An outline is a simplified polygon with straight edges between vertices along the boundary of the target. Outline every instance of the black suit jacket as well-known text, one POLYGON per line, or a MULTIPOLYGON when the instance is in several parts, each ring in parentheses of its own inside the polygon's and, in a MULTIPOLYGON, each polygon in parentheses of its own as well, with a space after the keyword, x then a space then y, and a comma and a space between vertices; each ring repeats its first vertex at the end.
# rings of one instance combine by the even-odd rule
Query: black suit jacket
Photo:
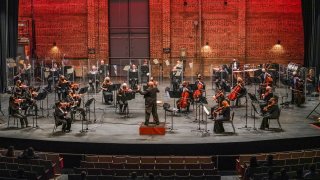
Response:
POLYGON ((152 88, 148 87, 146 91, 139 91, 140 94, 144 95, 145 100, 145 104, 148 105, 150 105, 156 103, 157 99, 157 93, 160 92, 158 88, 156 87, 152 88))

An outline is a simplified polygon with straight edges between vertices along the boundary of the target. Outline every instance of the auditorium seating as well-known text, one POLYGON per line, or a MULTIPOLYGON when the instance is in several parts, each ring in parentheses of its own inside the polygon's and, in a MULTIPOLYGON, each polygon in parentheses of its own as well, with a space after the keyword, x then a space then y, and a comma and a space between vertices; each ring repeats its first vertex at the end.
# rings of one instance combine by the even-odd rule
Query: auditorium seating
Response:
POLYGON ((249 163, 251 157, 256 157, 258 162, 260 166, 254 169, 255 174, 253 179, 261 179, 261 177, 265 177, 267 173, 270 168, 278 175, 281 169, 285 169, 288 173, 289 177, 291 176, 295 176, 298 169, 307 170, 311 164, 315 164, 317 169, 320 170, 320 149, 315 149, 313 150, 292 151, 286 152, 276 152, 265 154, 248 154, 240 155, 238 159, 236 159, 236 170, 239 174, 240 178, 244 176, 245 170, 249 163), (267 159, 266 159, 268 154, 273 155, 273 161, 274 165, 270 167, 268 166, 263 166, 267 159))
POLYGON ((151 173, 156 176, 157 179, 209 179, 218 180, 222 178, 218 173, 211 156, 118 156, 96 155, 85 155, 80 168, 74 168, 74 174, 69 176, 70 179, 74 179, 78 178, 80 173, 85 170, 90 177, 90 179, 103 179, 113 177, 113 179, 128 179, 132 172, 134 172, 140 177, 147 177, 151 173))

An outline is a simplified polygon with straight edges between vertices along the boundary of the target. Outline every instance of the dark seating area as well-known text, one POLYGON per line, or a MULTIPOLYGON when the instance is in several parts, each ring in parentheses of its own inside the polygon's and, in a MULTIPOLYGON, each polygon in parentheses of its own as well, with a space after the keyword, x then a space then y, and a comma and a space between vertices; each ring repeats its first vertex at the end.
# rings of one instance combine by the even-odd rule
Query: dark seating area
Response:
POLYGON ((290 179, 296 179, 297 173, 299 170, 303 174, 309 171, 309 168, 313 165, 315 166, 318 173, 320 172, 320 149, 313 149, 311 150, 294 151, 284 152, 278 152, 262 154, 248 154, 240 155, 236 162, 236 170, 239 175, 239 179, 247 179, 247 174, 248 168, 252 174, 252 179, 259 180, 264 178, 268 176, 268 172, 272 171, 276 177, 279 176, 281 171, 285 170, 290 179), (256 167, 250 168, 250 166, 252 159, 256 159, 256 167), (272 158, 269 157, 272 156, 272 158))

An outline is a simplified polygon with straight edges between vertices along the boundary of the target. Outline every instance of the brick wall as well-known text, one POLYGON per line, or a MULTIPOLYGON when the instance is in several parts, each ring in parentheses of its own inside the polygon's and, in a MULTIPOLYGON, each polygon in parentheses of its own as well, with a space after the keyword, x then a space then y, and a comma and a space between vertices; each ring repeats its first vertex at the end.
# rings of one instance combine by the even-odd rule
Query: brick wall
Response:
MULTIPOLYGON (((151 58, 157 58, 162 62, 168 59, 173 64, 179 57, 181 48, 187 48, 187 63, 193 62, 193 69, 187 68, 187 75, 203 72, 208 75, 210 71, 209 67, 230 62, 232 58, 238 58, 242 63, 259 64, 269 61, 284 64, 291 60, 298 63, 303 63, 303 32, 300 0, 201 0, 149 0, 150 12, 150 50, 151 58), (208 42, 212 51, 205 53, 201 53, 201 48, 208 42), (163 54, 163 48, 171 47, 171 54, 163 54), (282 47, 273 47, 279 39, 282 47)), ((67 59, 74 59, 73 63, 78 64, 77 59, 85 59, 80 62, 87 63, 88 58, 91 64, 98 60, 108 58, 108 0, 33 0, 34 6, 34 14, 37 55, 41 58, 52 56, 50 52, 53 42, 56 42, 61 54, 66 54, 67 59)), ((20 18, 31 18, 31 0, 20 0, 20 18)), ((172 67, 164 65, 165 76, 172 67)), ((154 75, 158 74, 157 68, 153 68, 154 75)))

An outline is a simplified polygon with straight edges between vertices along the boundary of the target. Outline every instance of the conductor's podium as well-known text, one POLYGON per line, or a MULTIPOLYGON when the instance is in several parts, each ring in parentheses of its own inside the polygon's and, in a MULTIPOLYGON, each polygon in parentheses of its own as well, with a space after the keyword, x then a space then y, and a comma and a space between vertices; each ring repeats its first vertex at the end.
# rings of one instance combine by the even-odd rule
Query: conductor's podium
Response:
POLYGON ((165 128, 165 124, 164 122, 160 122, 160 124, 158 125, 151 123, 150 122, 148 126, 144 125, 144 123, 141 123, 139 130, 139 134, 142 135, 165 135, 166 130, 165 128))

